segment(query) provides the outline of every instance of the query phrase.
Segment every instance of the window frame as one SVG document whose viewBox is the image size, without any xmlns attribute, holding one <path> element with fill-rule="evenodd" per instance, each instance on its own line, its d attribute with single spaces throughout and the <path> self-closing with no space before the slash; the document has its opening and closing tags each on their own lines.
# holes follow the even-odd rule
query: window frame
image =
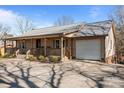
<svg viewBox="0 0 124 93">
<path fill-rule="evenodd" d="M 53 48 L 59 49 L 60 47 L 60 39 L 57 39 L 53 40 Z M 57 45 L 57 41 L 59 41 L 58 43 Z"/>
<path fill-rule="evenodd" d="M 53 41 L 53 48 L 60 49 L 58 48 L 62 48 L 61 47 L 60 43 L 61 45 L 61 40 L 60 39 L 56 39 L 54 40 Z M 66 39 L 64 39 L 63 42 L 63 47 L 67 47 L 66 43 Z M 57 41 L 59 41 L 59 44 L 57 44 Z"/>
</svg>

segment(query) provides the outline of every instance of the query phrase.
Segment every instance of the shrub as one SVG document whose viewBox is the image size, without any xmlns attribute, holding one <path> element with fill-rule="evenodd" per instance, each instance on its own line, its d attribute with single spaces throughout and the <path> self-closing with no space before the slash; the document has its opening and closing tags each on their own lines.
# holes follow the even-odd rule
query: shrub
<svg viewBox="0 0 124 93">
<path fill-rule="evenodd" d="M 38 58 L 40 62 L 45 62 L 46 61 L 44 56 L 40 55 Z"/>
<path fill-rule="evenodd" d="M 45 62 L 49 62 L 49 58 L 47 57 L 45 57 Z"/>
<path fill-rule="evenodd" d="M 17 56 L 15 54 L 11 54 L 5 53 L 5 55 L 1 57 L 4 58 L 15 58 Z"/>
<path fill-rule="evenodd" d="M 9 58 L 10 54 L 6 53 L 1 57 L 4 58 Z"/>
<path fill-rule="evenodd" d="M 4 58 L 15 58 L 17 56 L 15 54 L 11 54 L 5 53 L 5 55 L 0 57 Z"/>
<path fill-rule="evenodd" d="M 120 64 L 124 64 L 124 59 L 123 61 L 119 61 L 118 63 Z"/>
<path fill-rule="evenodd" d="M 15 58 L 16 56 L 16 54 L 13 54 L 8 56 L 11 58 Z"/>
<path fill-rule="evenodd" d="M 56 63 L 56 62 L 60 62 L 60 58 L 61 60 L 60 56 L 50 56 L 49 59 L 50 61 Z"/>
<path fill-rule="evenodd" d="M 27 60 L 32 61 L 36 61 L 38 59 L 33 55 L 29 55 L 27 59 Z"/>
</svg>

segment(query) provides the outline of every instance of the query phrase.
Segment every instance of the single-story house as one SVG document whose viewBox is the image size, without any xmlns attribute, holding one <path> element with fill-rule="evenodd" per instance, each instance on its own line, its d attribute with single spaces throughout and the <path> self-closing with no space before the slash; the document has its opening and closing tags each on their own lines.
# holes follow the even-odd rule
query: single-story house
<svg viewBox="0 0 124 93">
<path fill-rule="evenodd" d="M 4 39 L 7 41 L 7 40 L 16 41 L 16 49 L 10 49 L 13 50 L 13 51 L 19 49 L 21 55 L 22 54 L 26 54 L 26 53 L 29 49 L 31 52 L 31 54 L 38 55 L 45 55 L 43 56 L 56 55 L 61 56 L 61 60 L 68 59 L 81 59 L 96 60 L 100 60 L 108 62 L 108 63 L 113 62 L 113 58 L 115 54 L 115 29 L 113 21 L 109 20 L 104 20 L 106 21 L 102 21 L 90 23 L 82 23 L 69 25 L 61 26 L 46 27 L 46 28 L 37 29 L 27 32 L 20 36 L 9 38 Z M 6 47 L 6 51 L 7 53 L 7 49 Z"/>
</svg>

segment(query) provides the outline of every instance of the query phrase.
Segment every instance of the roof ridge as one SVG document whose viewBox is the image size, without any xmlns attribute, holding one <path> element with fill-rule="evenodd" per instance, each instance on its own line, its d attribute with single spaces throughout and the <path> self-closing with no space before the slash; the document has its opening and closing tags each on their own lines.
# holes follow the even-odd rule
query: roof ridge
<svg viewBox="0 0 124 93">
<path fill-rule="evenodd" d="M 79 25 L 83 23 L 81 22 L 79 23 L 75 23 L 66 25 L 58 26 L 51 26 L 39 28 L 33 29 L 34 30 L 44 29 L 47 28 L 60 27 L 69 26 L 78 24 L 76 25 Z"/>
<path fill-rule="evenodd" d="M 86 26 L 92 26 L 99 27 L 103 27 L 105 26 L 98 25 L 90 24 L 86 24 Z"/>
<path fill-rule="evenodd" d="M 69 26 L 74 25 L 78 24 L 76 25 L 81 25 L 82 23 L 85 24 L 90 24 L 103 22 L 107 21 L 111 21 L 112 23 L 112 20 L 104 20 L 102 21 L 92 22 L 88 23 L 84 23 L 82 22 L 70 24 L 61 26 L 52 26 L 44 27 L 33 29 L 34 30 L 38 30 L 47 28 L 60 27 Z"/>
<path fill-rule="evenodd" d="M 112 20 L 108 20 L 110 19 L 106 20 L 94 22 L 86 23 L 89 24 L 98 23 L 102 22 L 111 21 L 112 23 Z"/>
</svg>

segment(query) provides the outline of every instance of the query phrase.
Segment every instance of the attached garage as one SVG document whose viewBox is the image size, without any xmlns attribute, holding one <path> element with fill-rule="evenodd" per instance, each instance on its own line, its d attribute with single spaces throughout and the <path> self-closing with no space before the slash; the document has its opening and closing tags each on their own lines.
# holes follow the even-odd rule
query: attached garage
<svg viewBox="0 0 124 93">
<path fill-rule="evenodd" d="M 101 60 L 101 44 L 100 39 L 93 39 L 91 40 L 76 40 L 76 58 L 79 59 L 86 59 L 97 60 Z"/>
</svg>

